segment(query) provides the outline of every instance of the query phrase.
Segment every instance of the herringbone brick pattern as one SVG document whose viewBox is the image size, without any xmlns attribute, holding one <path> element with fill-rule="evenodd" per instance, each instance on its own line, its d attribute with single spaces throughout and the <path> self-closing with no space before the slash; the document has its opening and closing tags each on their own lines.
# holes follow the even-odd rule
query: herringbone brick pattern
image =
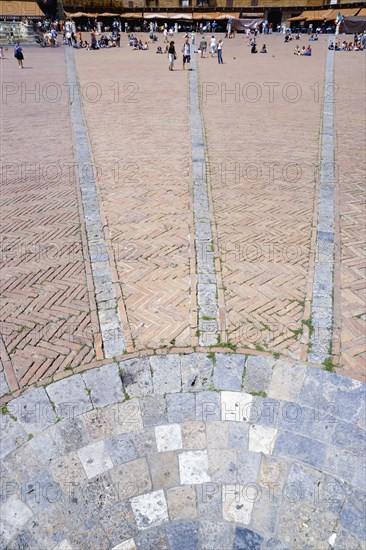
<svg viewBox="0 0 366 550">
<path fill-rule="evenodd" d="M 94 79 L 101 87 L 102 91 L 99 102 L 91 103 L 84 99 L 84 107 L 94 160 L 99 169 L 98 183 L 116 266 L 132 337 L 137 349 L 169 346 L 172 342 L 182 346 L 189 345 L 191 340 L 191 284 L 189 248 L 191 228 L 189 223 L 190 153 L 188 118 L 187 75 L 182 72 L 169 72 L 166 56 L 155 55 L 155 51 L 139 52 L 123 47 L 119 50 L 101 51 L 93 59 Z M 87 52 L 76 52 L 76 64 L 82 89 L 86 87 L 90 78 L 90 59 Z M 119 86 L 119 97 L 115 94 Z"/>
<path fill-rule="evenodd" d="M 299 356 L 301 349 L 300 340 L 307 314 L 303 310 L 307 299 L 307 282 L 311 276 L 312 227 L 316 197 L 316 167 L 319 149 L 319 129 L 321 121 L 321 102 L 315 93 L 317 83 L 322 92 L 326 46 L 324 40 L 314 46 L 314 55 L 308 63 L 293 54 L 293 47 L 285 45 L 281 36 L 265 37 L 270 52 L 265 55 L 252 55 L 242 36 L 237 36 L 235 40 L 224 41 L 224 65 L 219 66 L 216 59 L 200 59 L 203 109 L 207 133 L 213 203 L 217 227 L 218 253 L 221 260 L 225 300 L 227 337 L 232 343 Z"/>
<path fill-rule="evenodd" d="M 357 55 L 358 52 L 352 52 L 346 62 L 340 57 L 336 56 L 335 73 L 335 81 L 338 87 L 335 106 L 335 124 L 337 144 L 337 162 L 339 186 L 340 242 L 340 265 L 336 265 L 340 272 L 340 287 L 335 287 L 335 295 L 340 307 L 340 329 L 338 333 L 340 340 L 340 372 L 361 380 L 366 380 L 366 343 L 365 339 L 366 303 L 365 280 L 366 267 L 365 256 L 366 226 L 365 187 L 366 166 L 365 161 L 365 111 L 366 107 L 364 94 L 365 66 Z M 357 105 L 357 114 L 354 110 Z"/>
<path fill-rule="evenodd" d="M 1 330 L 4 343 L 20 386 L 25 386 L 54 375 L 69 371 L 83 363 L 88 364 L 95 359 L 94 339 L 81 234 L 75 169 L 69 169 L 74 162 L 69 113 L 69 98 L 63 85 L 66 81 L 63 49 L 44 51 L 41 59 L 34 47 L 25 50 L 25 70 L 19 71 L 12 57 L 2 62 L 4 81 L 14 84 L 16 92 L 2 106 L 2 129 L 7 139 L 2 139 L 1 238 Z M 57 102 L 49 100 L 54 97 L 48 83 L 56 83 L 62 93 Z M 26 95 L 24 90 L 37 90 L 35 95 Z"/>
</svg>

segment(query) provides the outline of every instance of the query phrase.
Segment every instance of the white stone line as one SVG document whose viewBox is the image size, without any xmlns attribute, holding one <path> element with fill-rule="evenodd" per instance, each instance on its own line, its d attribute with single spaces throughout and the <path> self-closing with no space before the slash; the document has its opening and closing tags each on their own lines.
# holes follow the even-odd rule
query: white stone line
<svg viewBox="0 0 366 550">
<path fill-rule="evenodd" d="M 70 107 L 74 139 L 74 147 L 79 170 L 79 179 L 87 238 L 99 320 L 105 357 L 110 358 L 122 354 L 125 349 L 125 344 L 121 320 L 118 313 L 118 307 L 109 258 L 105 241 L 99 205 L 99 199 L 94 174 L 92 168 L 93 164 L 90 152 L 88 136 L 83 111 L 72 48 L 65 48 L 68 82 L 76 84 L 73 88 L 73 95 Z"/>
<path fill-rule="evenodd" d="M 311 317 L 314 330 L 311 339 L 311 350 L 308 355 L 309 361 L 322 363 L 330 354 L 332 336 L 333 314 L 333 283 L 334 261 L 335 205 L 335 185 L 336 177 L 334 147 L 334 100 L 333 93 L 334 67 L 334 50 L 327 50 L 323 107 L 322 138 L 320 168 L 320 178 L 318 208 L 318 216 L 315 265 L 313 284 L 313 295 Z"/>
<path fill-rule="evenodd" d="M 219 335 L 217 285 L 214 261 L 213 240 L 210 217 L 209 201 L 205 159 L 205 139 L 199 101 L 199 87 L 196 57 L 192 46 L 191 51 L 191 70 L 189 76 L 189 95 L 192 165 L 194 212 L 197 279 L 197 294 L 199 313 L 199 343 L 203 346 L 216 344 Z"/>
</svg>

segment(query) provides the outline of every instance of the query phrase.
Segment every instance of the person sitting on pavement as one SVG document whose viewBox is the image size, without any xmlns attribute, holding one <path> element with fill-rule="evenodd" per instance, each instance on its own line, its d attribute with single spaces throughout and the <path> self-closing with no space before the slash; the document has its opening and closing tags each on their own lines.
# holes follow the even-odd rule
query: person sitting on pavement
<svg viewBox="0 0 366 550">
<path fill-rule="evenodd" d="M 256 44 L 255 38 L 252 42 L 251 49 L 251 53 L 253 54 L 257 53 Z"/>
<path fill-rule="evenodd" d="M 307 47 L 303 55 L 306 56 L 310 56 L 312 55 L 312 51 L 310 45 L 308 46 Z"/>
<path fill-rule="evenodd" d="M 266 45 L 264 44 L 263 43 L 262 50 L 261 48 L 260 53 L 267 53 Z"/>
<path fill-rule="evenodd" d="M 296 46 L 295 48 L 294 55 L 301 55 L 301 51 L 299 46 Z"/>
</svg>

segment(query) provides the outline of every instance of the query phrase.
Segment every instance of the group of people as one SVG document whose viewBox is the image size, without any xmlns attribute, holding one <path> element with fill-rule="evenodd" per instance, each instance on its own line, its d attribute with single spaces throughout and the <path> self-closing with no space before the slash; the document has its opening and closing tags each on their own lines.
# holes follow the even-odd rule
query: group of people
<svg viewBox="0 0 366 550">
<path fill-rule="evenodd" d="M 256 40 L 255 37 L 253 37 L 247 42 L 247 46 L 249 46 L 251 50 L 251 53 L 254 54 L 258 53 Z M 263 44 L 262 48 L 259 51 L 259 53 L 267 53 L 267 49 L 266 44 Z"/>
<path fill-rule="evenodd" d="M 183 70 L 185 70 L 186 66 L 189 71 L 190 69 L 191 51 L 191 47 L 190 40 L 188 35 L 185 35 L 184 43 L 181 50 L 183 55 L 182 62 L 183 60 Z M 223 42 L 221 38 L 216 45 L 216 40 L 213 35 L 210 42 L 210 54 L 212 58 L 217 53 L 218 64 L 223 64 L 223 55 L 222 57 Z M 170 41 L 169 45 L 167 45 L 166 50 L 168 55 L 169 63 L 169 70 L 172 71 L 174 70 L 174 63 L 177 58 L 177 54 L 174 41 Z M 202 58 L 204 59 L 207 48 L 207 42 L 203 36 L 196 52 L 194 53 L 200 53 Z M 157 53 L 163 53 L 161 47 L 158 47 Z M 193 37 L 191 42 L 194 42 Z"/>
<path fill-rule="evenodd" d="M 342 51 L 362 51 L 366 48 L 366 44 L 361 41 L 363 40 L 360 40 L 356 42 L 351 42 L 347 43 L 347 41 L 343 41 L 342 43 L 338 40 L 335 44 L 331 41 L 328 47 L 329 50 Z"/>
<path fill-rule="evenodd" d="M 313 55 L 312 54 L 312 51 L 310 45 L 306 46 L 308 47 L 303 46 L 300 50 L 300 47 L 298 46 L 295 47 L 294 55 L 309 56 Z"/>
</svg>

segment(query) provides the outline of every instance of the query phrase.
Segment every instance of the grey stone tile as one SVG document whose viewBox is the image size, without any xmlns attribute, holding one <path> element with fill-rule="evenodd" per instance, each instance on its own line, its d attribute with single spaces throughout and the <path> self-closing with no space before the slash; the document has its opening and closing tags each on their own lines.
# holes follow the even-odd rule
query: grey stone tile
<svg viewBox="0 0 366 550">
<path fill-rule="evenodd" d="M 334 438 L 334 432 L 339 421 L 336 417 L 329 415 L 321 416 L 318 411 L 307 407 L 301 406 L 295 403 L 284 403 L 281 408 L 281 414 L 279 415 L 277 424 L 278 428 L 298 433 L 308 437 L 317 439 L 326 443 L 331 443 Z"/>
<path fill-rule="evenodd" d="M 291 466 L 284 494 L 287 501 L 293 500 L 295 503 L 297 499 L 305 505 L 311 505 L 315 507 L 315 503 L 319 498 L 319 493 L 318 488 L 321 482 L 321 473 L 314 469 L 296 463 Z"/>
<path fill-rule="evenodd" d="M 68 536 L 70 527 L 58 512 L 58 507 L 53 506 L 43 510 L 28 522 L 28 529 L 32 535 L 38 542 L 38 549 L 53 548 Z"/>
<path fill-rule="evenodd" d="M 118 490 L 120 500 L 125 500 L 130 498 L 133 496 L 144 493 L 151 490 L 152 486 L 148 465 L 145 458 L 141 458 L 115 467 L 109 472 L 114 483 Z"/>
<path fill-rule="evenodd" d="M 157 527 L 146 531 L 141 531 L 135 538 L 135 542 L 138 550 L 170 550 L 167 539 L 165 529 Z"/>
<path fill-rule="evenodd" d="M 366 455 L 366 433 L 363 429 L 348 423 L 343 422 L 339 422 L 336 426 L 334 431 L 333 440 L 334 445 L 342 449 L 350 452 L 358 456 L 363 457 Z"/>
<path fill-rule="evenodd" d="M 275 365 L 274 365 L 271 379 L 268 390 L 268 396 L 273 398 L 297 402 L 298 397 L 306 374 L 306 369 L 302 366 L 296 366 L 295 362 L 285 361 L 276 361 Z"/>
<path fill-rule="evenodd" d="M 17 421 L 27 434 L 36 435 L 54 423 L 56 419 L 56 415 L 49 400 L 44 388 L 34 388 L 17 398 L 9 402 L 7 406 L 9 413 L 13 415 L 17 418 Z"/>
<path fill-rule="evenodd" d="M 138 458 L 138 454 L 134 444 L 133 437 L 131 433 L 125 433 L 111 439 L 107 440 L 105 444 L 111 458 L 114 466 L 133 460 Z"/>
<path fill-rule="evenodd" d="M 216 421 L 221 419 L 221 403 L 220 394 L 216 392 L 209 391 L 205 391 L 196 395 L 196 420 L 205 422 Z"/>
<path fill-rule="evenodd" d="M 261 535 L 268 537 L 272 537 L 276 530 L 280 500 L 280 492 L 277 487 L 257 487 L 257 494 L 253 492 L 253 496 L 251 497 L 254 501 L 253 509 L 251 519 L 251 528 L 256 532 L 261 533 Z M 262 547 L 267 549 L 267 546 Z"/>
<path fill-rule="evenodd" d="M 51 428 L 47 433 L 51 436 L 57 447 L 59 455 L 63 455 L 79 449 L 80 448 L 87 445 L 90 441 L 81 418 L 76 416 L 74 419 L 62 421 Z"/>
<path fill-rule="evenodd" d="M 245 366 L 245 375 L 243 383 L 243 390 L 248 393 L 257 393 L 262 392 L 267 393 L 272 374 L 272 368 L 275 363 L 274 359 L 270 357 L 252 356 L 248 356 Z"/>
<path fill-rule="evenodd" d="M 364 400 L 366 386 L 360 382 L 352 379 L 312 367 L 308 367 L 306 377 L 299 398 L 299 404 L 311 407 L 317 409 L 322 416 L 334 416 L 348 422 L 356 421 Z"/>
<path fill-rule="evenodd" d="M 155 431 L 153 427 L 143 429 L 142 430 L 131 433 L 131 435 L 134 445 L 139 456 L 141 456 L 152 453 L 157 451 L 155 436 Z"/>
<path fill-rule="evenodd" d="M 74 375 L 72 376 L 49 385 L 46 389 L 48 395 L 52 402 L 55 404 L 57 416 L 71 420 L 76 416 L 91 410 L 93 406 L 87 393 L 85 385 L 81 375 Z"/>
<path fill-rule="evenodd" d="M 262 455 L 258 481 L 261 486 L 273 489 L 273 493 L 278 495 L 282 492 L 284 487 L 287 482 L 288 472 L 289 474 L 290 463 L 282 458 L 278 458 L 268 455 Z"/>
<path fill-rule="evenodd" d="M 107 550 L 110 546 L 109 540 L 100 526 L 99 522 L 96 522 L 93 528 L 86 529 L 82 529 L 80 532 L 73 534 L 69 537 L 71 549 L 78 548 L 90 548 L 94 549 Z"/>
<path fill-rule="evenodd" d="M 127 392 L 131 396 L 135 396 L 140 397 L 150 395 L 153 393 L 153 389 L 152 376 L 150 366 L 150 361 L 148 357 L 142 357 L 120 362 L 119 366 L 120 366 L 123 383 Z"/>
<path fill-rule="evenodd" d="M 343 480 L 351 482 L 356 470 L 356 464 L 357 458 L 352 454 L 337 447 L 331 446 L 327 446 L 326 458 L 323 466 L 323 470 L 336 476 Z"/>
<path fill-rule="evenodd" d="M 7 546 L 7 550 L 39 550 L 39 545 L 36 539 L 32 535 L 29 531 L 24 530 L 16 536 Z"/>
<path fill-rule="evenodd" d="M 209 482 L 196 486 L 197 501 L 199 518 L 202 519 L 215 522 L 222 517 L 222 486 L 215 482 Z"/>
<path fill-rule="evenodd" d="M 60 488 L 59 484 L 54 482 L 53 478 L 47 470 L 44 470 L 21 486 L 21 494 L 22 502 L 24 503 L 36 514 L 43 510 L 55 502 L 60 498 Z"/>
<path fill-rule="evenodd" d="M 209 464 L 208 463 L 208 455 L 206 450 L 197 450 L 193 451 L 183 451 L 178 455 L 179 461 L 179 465 L 180 481 L 182 485 L 186 485 L 206 483 L 210 481 L 210 477 L 208 473 Z"/>
<path fill-rule="evenodd" d="M 188 392 L 188 391 L 193 392 L 201 391 L 206 389 L 212 385 L 213 361 L 204 354 L 194 353 L 181 356 L 182 385 L 183 391 Z"/>
<path fill-rule="evenodd" d="M 164 395 L 167 393 L 179 392 L 181 388 L 181 378 L 180 357 L 176 354 L 172 354 L 170 355 L 150 357 L 150 363 L 153 373 L 153 378 L 154 392 L 157 394 Z"/>
<path fill-rule="evenodd" d="M 178 393 L 174 394 L 169 394 L 166 396 L 168 412 L 168 418 L 169 422 L 184 422 L 191 421 L 195 420 L 195 412 L 196 406 L 195 399 L 195 395 L 190 393 Z"/>
<path fill-rule="evenodd" d="M 209 467 L 208 471 L 211 481 L 221 484 L 235 483 L 237 481 L 238 469 L 236 451 L 227 449 L 208 449 L 208 457 Z"/>
<path fill-rule="evenodd" d="M 118 365 L 114 363 L 115 364 L 105 365 L 103 367 L 86 371 L 82 376 L 84 380 L 86 387 L 91 390 L 90 397 L 95 408 L 96 407 L 101 407 L 124 400 L 124 394 L 121 379 L 119 375 L 119 370 Z"/>
<path fill-rule="evenodd" d="M 285 419 L 289 418 L 292 422 L 295 416 L 295 422 L 302 409 L 296 404 L 282 402 L 276 399 L 266 398 L 259 396 L 253 396 L 250 411 L 250 422 L 260 425 L 275 428 L 279 425 L 279 420 L 282 415 Z"/>
<path fill-rule="evenodd" d="M 328 539 L 332 533 L 337 521 L 337 516 L 327 512 L 320 512 L 313 507 L 305 505 L 302 501 L 294 500 L 290 500 L 285 502 L 280 509 L 278 516 L 277 532 L 276 536 L 282 543 L 290 548 L 318 549 L 329 547 Z"/>
<path fill-rule="evenodd" d="M 182 439 L 181 428 L 179 424 L 167 424 L 169 425 L 157 426 L 155 428 L 155 432 L 156 444 L 158 452 L 172 451 L 182 448 Z"/>
<path fill-rule="evenodd" d="M 196 492 L 194 486 L 187 486 L 174 487 L 167 490 L 167 500 L 169 516 L 171 521 L 180 520 L 191 520 L 197 518 L 197 513 Z"/>
<path fill-rule="evenodd" d="M 241 527 L 236 527 L 234 535 L 233 550 L 261 550 L 262 545 L 264 541 L 263 537 L 259 534 L 254 532 L 249 529 Z"/>
<path fill-rule="evenodd" d="M 49 467 L 50 472 L 55 482 L 60 484 L 63 494 L 68 494 L 73 484 L 80 486 L 84 486 L 87 482 L 88 479 L 76 452 L 73 452 L 55 459 L 53 459 Z"/>
<path fill-rule="evenodd" d="M 29 445 L 25 444 L 11 452 L 3 459 L 3 463 L 9 473 L 10 472 L 16 481 L 23 483 L 27 482 L 30 478 L 34 477 L 44 470 L 44 465 L 39 460 L 37 456 Z"/>
<path fill-rule="evenodd" d="M 172 451 L 168 452 L 151 454 L 148 459 L 150 466 L 151 477 L 153 484 L 153 489 L 165 489 L 179 485 L 180 481 L 179 482 L 178 460 L 176 452 Z"/>
<path fill-rule="evenodd" d="M 365 509 L 366 505 L 366 494 L 360 491 L 354 490 L 348 494 L 345 504 L 340 514 L 339 519 L 339 524 L 358 538 L 364 541 L 366 537 Z"/>
<path fill-rule="evenodd" d="M 265 544 L 264 546 L 264 550 L 290 550 L 290 548 L 286 546 L 280 541 L 274 538 L 270 538 Z"/>
<path fill-rule="evenodd" d="M 1 438 L 0 453 L 0 458 L 2 459 L 21 445 L 26 441 L 27 441 L 28 435 L 23 429 L 18 422 L 14 420 L 8 415 L 0 415 L 0 434 Z"/>
<path fill-rule="evenodd" d="M 214 374 L 214 385 L 218 390 L 240 391 L 241 389 L 245 360 L 245 356 L 232 354 L 216 354 L 216 364 Z"/>
<path fill-rule="evenodd" d="M 129 504 L 125 502 L 119 502 L 108 508 L 101 511 L 99 518 L 100 523 L 112 546 L 118 545 L 120 543 L 129 538 L 133 538 L 138 532 L 138 530 Z"/>
<path fill-rule="evenodd" d="M 191 521 L 177 521 L 169 524 L 167 528 L 167 535 L 170 547 L 171 550 L 180 550 L 183 548 L 186 550 L 199 550 L 198 533 L 198 523 Z"/>
<path fill-rule="evenodd" d="M 229 423 L 225 423 L 220 421 L 215 421 L 207 423 L 206 427 L 207 449 L 227 449 L 229 445 Z"/>
<path fill-rule="evenodd" d="M 181 424 L 182 444 L 184 449 L 202 449 L 206 448 L 207 444 L 206 437 L 206 426 L 204 422 L 188 422 Z"/>
<path fill-rule="evenodd" d="M 162 396 L 158 395 L 151 396 L 145 397 L 141 399 L 141 412 L 144 426 L 153 426 L 162 424 L 166 424 L 168 422 L 167 407 L 166 399 Z"/>
<path fill-rule="evenodd" d="M 7 499 L 6 506 L 2 506 L 1 516 L 1 520 L 16 530 L 22 529 L 27 522 L 32 518 L 33 514 L 32 510 L 16 495 L 12 495 Z"/>
<path fill-rule="evenodd" d="M 364 550 L 365 546 L 364 541 L 359 539 L 352 533 L 342 527 L 342 526 L 338 525 L 334 530 L 337 536 L 336 538 L 335 545 L 336 550 Z"/>
<path fill-rule="evenodd" d="M 323 474 L 318 489 L 317 497 L 315 502 L 317 509 L 324 511 L 329 511 L 338 516 L 341 511 L 346 495 L 350 488 L 344 481 L 340 480 L 329 474 Z"/>
<path fill-rule="evenodd" d="M 30 440 L 29 445 L 33 450 L 43 464 L 48 465 L 51 461 L 53 459 L 59 456 L 60 451 L 50 433 L 54 429 L 52 428 L 42 434 L 38 434 L 38 436 Z"/>
<path fill-rule="evenodd" d="M 356 458 L 355 461 L 354 475 L 351 482 L 354 487 L 361 491 L 366 492 L 366 460 L 365 456 L 360 458 Z"/>
<path fill-rule="evenodd" d="M 326 448 L 325 444 L 316 440 L 305 437 L 301 435 L 283 431 L 279 433 L 275 445 L 273 454 L 276 456 L 282 456 L 303 462 L 315 468 L 322 469 L 326 453 Z"/>
<path fill-rule="evenodd" d="M 261 459 L 261 455 L 257 453 L 247 451 L 237 450 L 237 477 L 236 481 L 242 484 L 257 483 L 259 475 Z"/>
<path fill-rule="evenodd" d="M 232 549 L 234 533 L 234 525 L 226 522 L 201 521 L 199 525 L 199 532 L 200 548 L 203 550 L 223 550 Z"/>
<path fill-rule="evenodd" d="M 99 519 L 103 511 L 115 505 L 120 500 L 119 487 L 114 484 L 108 472 L 94 478 L 78 489 L 78 493 L 76 493 L 76 497 L 85 502 L 85 506 L 89 512 L 91 516 Z"/>
</svg>

